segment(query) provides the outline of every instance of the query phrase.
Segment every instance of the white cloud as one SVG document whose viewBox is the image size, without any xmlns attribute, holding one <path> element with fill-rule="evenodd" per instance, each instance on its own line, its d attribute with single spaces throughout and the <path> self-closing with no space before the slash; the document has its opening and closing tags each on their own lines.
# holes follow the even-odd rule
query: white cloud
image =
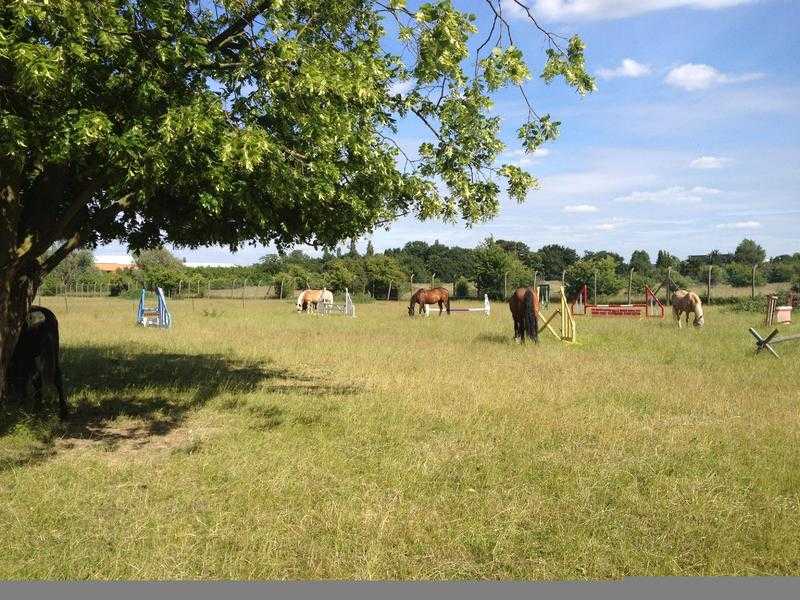
<svg viewBox="0 0 800 600">
<path fill-rule="evenodd" d="M 389 88 L 389 93 L 393 95 L 399 94 L 405 96 L 409 92 L 415 87 L 416 83 L 413 79 L 403 81 L 396 81 L 391 84 Z"/>
<path fill-rule="evenodd" d="M 578 205 L 568 205 L 563 207 L 561 211 L 568 213 L 593 213 L 598 211 L 598 207 L 593 205 L 583 204 Z"/>
<path fill-rule="evenodd" d="M 650 74 L 651 70 L 650 66 L 640 63 L 633 59 L 629 58 L 625 58 L 618 67 L 610 69 L 602 68 L 598 70 L 598 74 L 601 78 L 608 79 L 621 77 L 632 78 L 639 78 Z"/>
<path fill-rule="evenodd" d="M 761 227 L 761 223 L 756 221 L 739 221 L 741 222 L 726 223 L 717 225 L 717 229 L 756 229 Z"/>
<path fill-rule="evenodd" d="M 700 156 L 689 163 L 690 168 L 706 170 L 713 169 L 718 169 L 723 167 L 730 162 L 731 159 L 722 157 L 706 156 Z"/>
<path fill-rule="evenodd" d="M 669 85 L 689 91 L 703 90 L 720 85 L 752 81 L 763 77 L 763 73 L 746 73 L 739 75 L 727 75 L 708 65 L 702 64 L 686 63 L 670 70 L 664 81 Z"/>
<path fill-rule="evenodd" d="M 517 165 L 521 167 L 529 166 L 536 163 L 536 159 L 545 157 L 550 154 L 550 150 L 546 148 L 538 148 L 531 153 L 526 152 L 524 149 L 519 149 L 507 151 L 501 154 L 500 159 Z"/>
<path fill-rule="evenodd" d="M 536 0 L 532 12 L 546 19 L 555 21 L 578 20 L 598 20 L 622 18 L 655 11 L 678 8 L 686 8 L 706 10 L 721 9 L 753 2 L 756 0 Z M 503 0 L 503 10 L 514 17 L 526 17 L 525 13 L 511 0 Z"/>
<path fill-rule="evenodd" d="M 682 186 L 673 186 L 671 187 L 654 191 L 635 191 L 625 196 L 615 198 L 614 202 L 629 204 L 648 204 L 665 205 L 688 204 L 697 204 L 702 202 L 705 196 L 721 194 L 721 190 L 699 186 L 691 188 L 686 188 Z"/>
<path fill-rule="evenodd" d="M 601 223 L 591 226 L 591 229 L 599 231 L 609 231 L 617 229 L 618 224 L 612 223 Z"/>
</svg>

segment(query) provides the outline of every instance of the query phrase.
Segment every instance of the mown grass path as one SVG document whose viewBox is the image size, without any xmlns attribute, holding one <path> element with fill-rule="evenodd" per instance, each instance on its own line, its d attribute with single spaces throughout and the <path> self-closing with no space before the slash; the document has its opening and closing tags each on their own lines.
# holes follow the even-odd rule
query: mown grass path
<svg viewBox="0 0 800 600">
<path fill-rule="evenodd" d="M 800 574 L 800 344 L 785 343 L 781 360 L 754 354 L 748 328 L 760 318 L 708 308 L 704 330 L 677 330 L 670 321 L 578 319 L 579 345 L 566 346 L 545 335 L 538 347 L 514 345 L 507 307 L 498 303 L 490 319 L 476 314 L 409 319 L 402 304 L 358 305 L 358 318 L 297 316 L 288 303 L 216 300 L 172 302 L 173 331 L 136 328 L 133 301 L 88 299 L 71 302 L 68 315 L 61 300 L 51 299 L 61 323 L 64 368 L 73 416 L 64 426 L 7 406 L 0 424 L 0 572 L 1 578 L 193 578 L 564 579 L 657 575 Z"/>
</svg>

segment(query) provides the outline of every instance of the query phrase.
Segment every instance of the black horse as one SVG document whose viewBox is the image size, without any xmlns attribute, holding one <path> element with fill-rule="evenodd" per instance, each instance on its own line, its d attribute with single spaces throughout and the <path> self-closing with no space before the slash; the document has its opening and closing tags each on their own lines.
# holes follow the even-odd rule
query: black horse
<svg viewBox="0 0 800 600">
<path fill-rule="evenodd" d="M 10 362 L 8 376 L 10 387 L 21 400 L 27 400 L 28 385 L 33 385 L 35 400 L 42 403 L 42 391 L 44 384 L 51 383 L 56 389 L 59 399 L 59 413 L 62 419 L 67 415 L 67 405 L 59 359 L 59 341 L 58 322 L 53 312 L 46 308 L 38 306 L 32 306 L 26 323 L 20 335 Z"/>
</svg>

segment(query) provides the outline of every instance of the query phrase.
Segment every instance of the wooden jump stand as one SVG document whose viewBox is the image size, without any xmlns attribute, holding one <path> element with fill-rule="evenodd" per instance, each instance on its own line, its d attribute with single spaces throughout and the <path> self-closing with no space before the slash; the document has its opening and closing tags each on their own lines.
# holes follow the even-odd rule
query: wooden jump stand
<svg viewBox="0 0 800 600">
<path fill-rule="evenodd" d="M 770 326 L 777 324 L 789 324 L 791 321 L 791 311 L 794 304 L 794 298 L 790 297 L 788 306 L 778 306 L 778 297 L 770 294 L 767 298 L 767 305 L 765 317 L 765 325 Z M 779 336 L 779 331 L 776 327 L 767 337 L 763 337 L 752 327 L 748 330 L 756 340 L 756 354 L 766 349 L 777 358 L 781 358 L 772 346 L 784 342 L 800 339 L 800 333 L 786 336 Z"/>
<path fill-rule="evenodd" d="M 750 333 L 756 338 L 756 353 L 758 353 L 765 349 L 767 350 L 777 358 L 781 358 L 773 348 L 772 345 L 794 340 L 800 340 L 800 333 L 786 336 L 778 336 L 779 331 L 776 327 L 766 338 L 762 338 L 760 334 L 753 328 L 749 328 Z"/>
<path fill-rule="evenodd" d="M 566 293 L 562 285 L 560 289 L 560 294 L 561 298 L 559 307 L 547 318 L 539 312 L 538 318 L 545 322 L 538 328 L 538 333 L 542 332 L 546 329 L 557 339 L 561 341 L 572 343 L 576 342 L 576 328 L 571 309 L 566 300 Z M 560 316 L 560 332 L 556 331 L 551 325 L 556 316 Z"/>
<path fill-rule="evenodd" d="M 571 304 L 571 311 L 573 315 L 605 316 L 616 317 L 660 318 L 665 319 L 665 307 L 649 286 L 645 286 L 645 301 L 641 303 L 621 304 L 590 304 L 588 297 L 588 286 L 584 284 L 576 300 Z"/>
</svg>

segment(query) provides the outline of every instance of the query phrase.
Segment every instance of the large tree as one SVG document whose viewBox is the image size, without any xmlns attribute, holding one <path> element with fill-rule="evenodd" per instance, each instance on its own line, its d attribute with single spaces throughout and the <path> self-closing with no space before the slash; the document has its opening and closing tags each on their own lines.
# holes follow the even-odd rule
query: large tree
<svg viewBox="0 0 800 600">
<path fill-rule="evenodd" d="M 107 0 L 7 0 L 0 4 L 0 378 L 42 277 L 76 249 L 117 239 L 135 250 L 167 243 L 182 247 L 220 244 L 235 249 L 244 243 L 309 244 L 332 247 L 403 215 L 479 221 L 497 214 L 502 183 L 510 197 L 522 201 L 537 180 L 516 166 L 498 164 L 500 118 L 491 115 L 491 94 L 506 86 L 523 86 L 531 76 L 498 0 L 481 2 L 488 27 L 478 35 L 475 18 L 443 0 L 407 9 L 403 0 Z M 560 76 L 582 94 L 595 86 L 585 69 L 582 41 L 576 37 L 566 40 L 539 28 L 547 47 L 541 76 L 547 83 Z M 518 130 L 522 147 L 531 152 L 557 135 L 559 122 L 531 108 Z M 402 129 L 415 118 L 430 136 L 410 153 L 400 145 Z M 525 27 L 539 27 L 531 13 Z"/>
<path fill-rule="evenodd" d="M 765 250 L 753 240 L 744 238 L 735 249 L 734 260 L 737 262 L 748 265 L 759 265 L 765 260 L 766 254 Z"/>
</svg>

